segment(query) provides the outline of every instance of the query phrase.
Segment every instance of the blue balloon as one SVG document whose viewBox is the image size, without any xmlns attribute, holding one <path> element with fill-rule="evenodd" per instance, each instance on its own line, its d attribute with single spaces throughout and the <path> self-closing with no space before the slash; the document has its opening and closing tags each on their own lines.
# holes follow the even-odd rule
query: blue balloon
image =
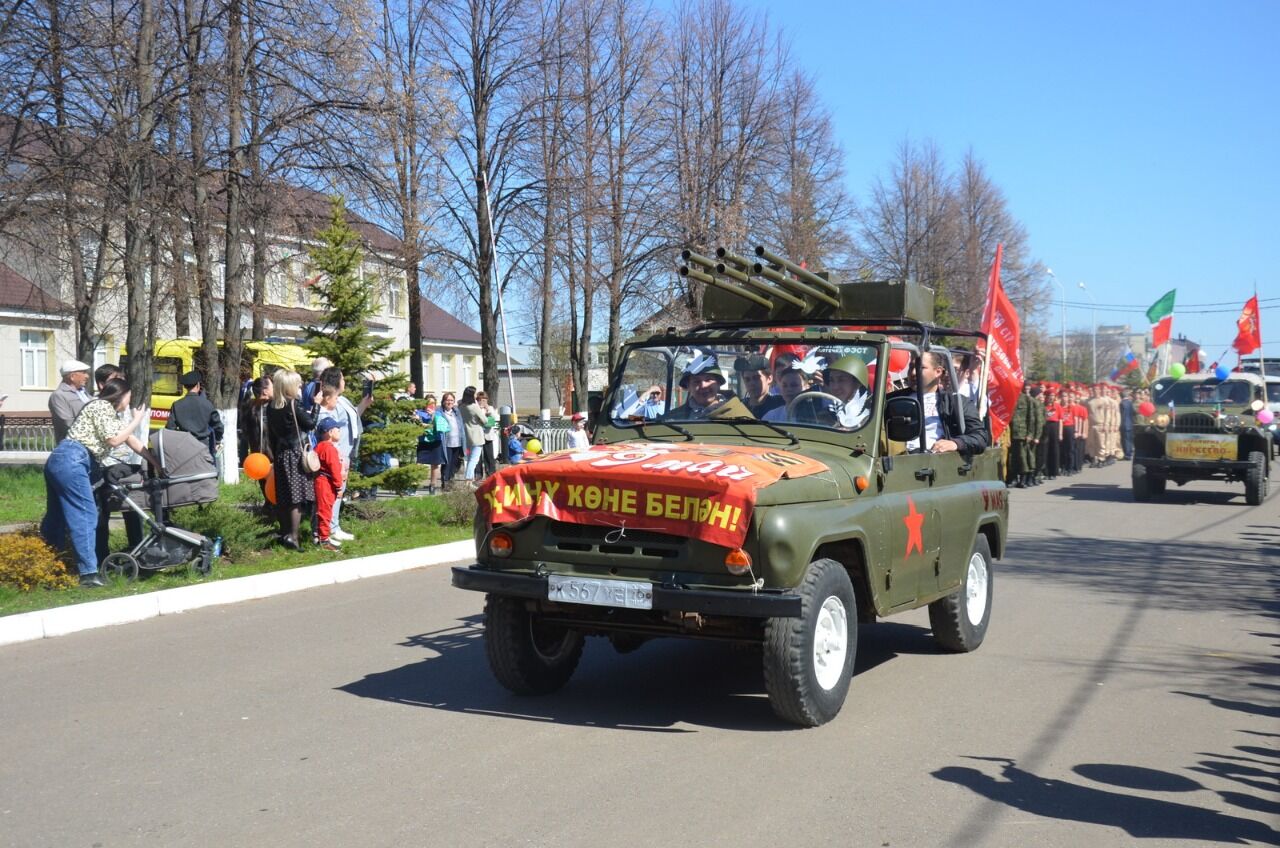
<svg viewBox="0 0 1280 848">
<path fill-rule="evenodd" d="M 1225 366 L 1218 366 L 1214 371 L 1215 378 L 1220 381 L 1226 380 L 1229 376 L 1230 372 Z"/>
</svg>

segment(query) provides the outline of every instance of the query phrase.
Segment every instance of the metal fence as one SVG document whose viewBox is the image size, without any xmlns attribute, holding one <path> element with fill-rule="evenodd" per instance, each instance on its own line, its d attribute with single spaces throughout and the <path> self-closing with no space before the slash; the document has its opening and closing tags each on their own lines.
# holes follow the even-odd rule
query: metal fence
<svg viewBox="0 0 1280 848">
<path fill-rule="evenodd" d="M 53 426 L 47 419 L 17 417 L 0 414 L 0 450 L 45 452 L 52 451 L 55 445 Z"/>
<path fill-rule="evenodd" d="M 566 449 L 568 445 L 568 426 L 541 426 L 535 423 L 532 427 L 535 437 L 541 442 L 544 452 L 552 452 Z"/>
</svg>

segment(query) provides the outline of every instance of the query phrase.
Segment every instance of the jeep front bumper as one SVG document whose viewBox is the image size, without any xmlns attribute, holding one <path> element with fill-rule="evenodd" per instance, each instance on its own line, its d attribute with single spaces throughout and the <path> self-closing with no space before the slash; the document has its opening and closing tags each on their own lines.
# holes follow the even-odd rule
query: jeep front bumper
<svg viewBox="0 0 1280 848">
<path fill-rule="evenodd" d="M 1187 460 L 1158 457 L 1134 457 L 1133 464 L 1145 466 L 1149 470 L 1174 474 L 1182 473 L 1211 475 L 1212 474 L 1245 473 L 1252 467 L 1249 461 L 1215 460 Z"/>
<path fill-rule="evenodd" d="M 677 586 L 653 584 L 653 610 L 695 613 L 707 615 L 752 618 L 794 618 L 801 616 L 801 598 L 797 595 L 777 591 L 763 590 L 694 589 Z M 498 571 L 484 568 L 478 565 L 453 567 L 452 585 L 457 588 L 511 597 L 518 597 L 545 601 L 549 598 L 547 577 Z"/>
</svg>

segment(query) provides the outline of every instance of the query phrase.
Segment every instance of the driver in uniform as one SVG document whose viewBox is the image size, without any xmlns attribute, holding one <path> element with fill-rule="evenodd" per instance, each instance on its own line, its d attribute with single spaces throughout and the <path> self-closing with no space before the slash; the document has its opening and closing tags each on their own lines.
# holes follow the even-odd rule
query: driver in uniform
<svg viewBox="0 0 1280 848">
<path fill-rule="evenodd" d="M 809 390 L 810 381 L 802 360 L 792 360 L 780 369 L 776 370 L 777 377 L 776 382 L 783 401 L 782 405 L 765 413 L 762 420 L 772 422 L 786 422 L 790 420 L 788 416 L 788 405 L 799 395 Z"/>
</svg>

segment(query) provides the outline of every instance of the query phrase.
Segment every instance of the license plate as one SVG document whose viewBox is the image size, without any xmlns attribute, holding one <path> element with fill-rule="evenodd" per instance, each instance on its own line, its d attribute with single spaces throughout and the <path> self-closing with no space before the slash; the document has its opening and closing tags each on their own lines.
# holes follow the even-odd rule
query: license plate
<svg viewBox="0 0 1280 848">
<path fill-rule="evenodd" d="M 548 575 L 548 600 L 569 603 L 647 610 L 652 609 L 653 591 L 651 584 L 627 581 L 572 577 L 560 575 Z"/>
<path fill-rule="evenodd" d="M 1180 434 L 1167 436 L 1166 451 L 1169 457 L 1175 459 L 1200 460 L 1236 460 L 1238 457 L 1236 436 L 1228 434 Z"/>
</svg>

